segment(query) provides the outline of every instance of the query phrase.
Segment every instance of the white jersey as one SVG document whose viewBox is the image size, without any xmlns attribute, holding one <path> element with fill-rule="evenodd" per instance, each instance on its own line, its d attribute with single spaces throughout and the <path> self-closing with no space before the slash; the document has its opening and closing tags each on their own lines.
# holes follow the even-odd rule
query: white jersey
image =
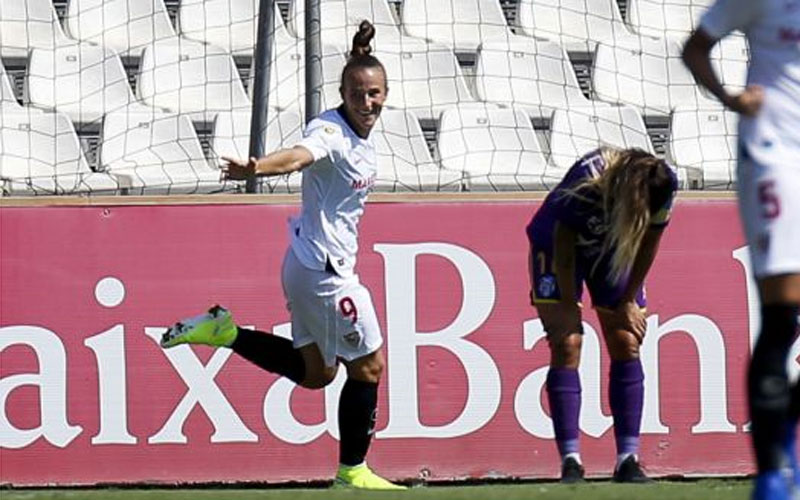
<svg viewBox="0 0 800 500">
<path fill-rule="evenodd" d="M 763 86 L 765 93 L 764 102 L 756 117 L 741 117 L 739 125 L 739 146 L 737 184 L 740 213 L 749 247 L 754 275 L 758 278 L 800 272 L 800 196 L 800 164 L 796 161 L 800 154 L 800 0 L 717 0 L 701 19 L 700 26 L 708 35 L 718 39 L 737 28 L 746 34 L 750 47 L 748 83 Z"/>
<path fill-rule="evenodd" d="M 741 117 L 739 129 L 740 140 L 755 160 L 768 163 L 781 162 L 798 169 L 797 156 L 800 151 L 800 0 L 717 0 L 703 16 L 699 24 L 707 34 L 716 39 L 722 38 L 733 30 L 740 30 L 745 33 L 750 47 L 750 60 L 747 83 L 761 85 L 765 91 L 765 99 L 761 110 L 755 118 Z"/>
<path fill-rule="evenodd" d="M 309 269 L 324 271 L 328 262 L 339 275 L 344 277 L 353 275 L 358 245 L 358 222 L 363 213 L 368 191 L 375 182 L 377 167 L 376 150 L 371 138 L 363 139 L 356 134 L 339 111 L 335 109 L 324 112 L 309 123 L 299 144 L 310 151 L 315 161 L 312 165 L 303 170 L 302 191 L 302 211 L 299 217 L 290 221 L 291 246 L 299 261 Z"/>
</svg>

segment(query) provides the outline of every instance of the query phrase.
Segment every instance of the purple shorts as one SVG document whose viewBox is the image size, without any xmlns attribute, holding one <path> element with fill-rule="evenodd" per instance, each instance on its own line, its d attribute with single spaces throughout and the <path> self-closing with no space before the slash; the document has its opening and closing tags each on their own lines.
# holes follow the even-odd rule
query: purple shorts
<svg viewBox="0 0 800 500">
<path fill-rule="evenodd" d="M 601 256 L 601 247 L 597 244 L 592 245 L 578 246 L 575 251 L 575 300 L 580 303 L 582 298 L 583 285 L 585 281 L 591 297 L 594 308 L 615 309 L 619 304 L 629 282 L 625 277 L 618 283 L 612 283 L 608 277 L 611 266 L 611 252 Z M 554 267 L 555 235 L 558 221 L 550 217 L 534 217 L 527 229 L 531 253 L 531 268 L 532 298 L 535 303 L 554 303 L 562 300 Z M 642 308 L 646 307 L 646 296 L 644 284 L 637 292 L 636 303 Z"/>
</svg>

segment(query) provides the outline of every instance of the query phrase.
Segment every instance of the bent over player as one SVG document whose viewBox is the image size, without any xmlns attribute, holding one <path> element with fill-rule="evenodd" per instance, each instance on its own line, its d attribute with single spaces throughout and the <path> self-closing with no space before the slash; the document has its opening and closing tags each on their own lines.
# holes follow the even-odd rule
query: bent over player
<svg viewBox="0 0 800 500">
<path fill-rule="evenodd" d="M 531 298 L 546 331 L 551 355 L 546 385 L 557 445 L 562 461 L 561 482 L 575 482 L 583 479 L 584 471 L 579 452 L 579 414 L 581 403 L 581 387 L 578 371 L 582 343 L 581 300 L 583 283 L 587 283 L 611 360 L 609 393 L 617 450 L 617 459 L 612 478 L 617 482 L 638 483 L 649 481 L 641 468 L 638 456 L 639 438 L 644 392 L 644 377 L 638 351 L 646 332 L 644 280 L 654 259 L 664 227 L 668 223 L 677 182 L 676 174 L 665 162 L 642 150 L 604 148 L 587 153 L 571 167 L 561 182 L 548 195 L 526 229 L 530 244 L 529 265 L 532 286 Z"/>
<path fill-rule="evenodd" d="M 800 496 L 800 474 L 796 453 L 796 431 L 800 406 L 800 389 L 797 384 L 790 388 L 786 366 L 789 352 L 797 333 L 800 290 L 800 3 L 795 0 L 717 0 L 702 17 L 698 27 L 684 47 L 684 60 L 698 82 L 710 90 L 725 106 L 739 113 L 737 183 L 739 207 L 761 302 L 761 329 L 748 369 L 748 394 L 752 436 L 758 473 L 752 498 L 780 500 Z M 745 32 L 750 49 L 747 86 L 743 92 L 731 96 L 721 84 L 711 68 L 709 53 L 717 41 L 734 30 Z"/>
<path fill-rule="evenodd" d="M 342 73 L 340 91 L 344 104 L 338 108 L 326 111 L 308 124 L 303 139 L 293 148 L 276 151 L 262 158 L 251 158 L 247 161 L 226 158 L 228 178 L 241 180 L 253 174 L 264 176 L 283 174 L 303 170 L 301 215 L 290 222 L 291 243 L 283 261 L 282 284 L 291 315 L 292 341 L 272 335 L 237 327 L 227 310 L 215 306 L 207 314 L 176 324 L 163 335 L 162 347 L 170 347 L 184 343 L 204 344 L 227 347 L 264 369 L 282 375 L 307 388 L 323 388 L 334 380 L 340 360 L 347 368 L 347 377 L 339 401 L 340 463 L 335 484 L 367 489 L 405 489 L 374 474 L 367 466 L 365 458 L 375 426 L 379 381 L 384 369 L 384 360 L 381 352 L 382 338 L 370 293 L 360 282 L 354 271 L 357 250 L 358 222 L 363 213 L 368 191 L 376 177 L 376 151 L 370 133 L 380 114 L 387 93 L 386 74 L 383 66 L 370 52 L 370 42 L 376 30 L 365 20 L 354 38 L 350 57 Z"/>
</svg>

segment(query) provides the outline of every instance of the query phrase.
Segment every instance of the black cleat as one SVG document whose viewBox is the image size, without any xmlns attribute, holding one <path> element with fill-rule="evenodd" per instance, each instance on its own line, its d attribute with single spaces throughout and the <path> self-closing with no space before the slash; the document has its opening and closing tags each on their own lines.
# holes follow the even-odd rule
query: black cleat
<svg viewBox="0 0 800 500">
<path fill-rule="evenodd" d="M 624 483 L 642 484 L 652 482 L 653 480 L 645 475 L 635 455 L 631 455 L 626 458 L 614 472 L 613 477 L 613 482 Z"/>
<path fill-rule="evenodd" d="M 571 484 L 583 482 L 585 471 L 583 466 L 573 457 L 568 457 L 562 462 L 561 477 L 560 482 L 566 484 Z"/>
</svg>

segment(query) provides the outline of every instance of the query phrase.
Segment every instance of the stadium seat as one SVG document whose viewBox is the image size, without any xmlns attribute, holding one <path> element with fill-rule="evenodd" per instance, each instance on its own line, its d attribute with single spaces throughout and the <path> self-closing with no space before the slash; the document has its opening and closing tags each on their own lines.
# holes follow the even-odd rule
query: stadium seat
<svg viewBox="0 0 800 500">
<path fill-rule="evenodd" d="M 444 45 L 405 38 L 400 45 L 385 44 L 373 53 L 383 64 L 387 73 L 389 89 L 386 106 L 409 110 L 422 119 L 436 120 L 444 109 L 458 104 L 475 102 L 468 88 L 457 60 L 451 49 Z"/>
<path fill-rule="evenodd" d="M 627 0 L 626 21 L 633 31 L 640 34 L 653 37 L 668 37 L 676 39 L 684 39 L 694 30 L 701 16 L 713 2 L 713 0 Z"/>
<path fill-rule="evenodd" d="M 273 58 L 270 67 L 270 88 L 269 105 L 280 110 L 293 110 L 304 116 L 305 102 L 305 45 L 303 41 L 291 40 L 278 41 L 273 48 Z M 323 78 L 322 109 L 328 109 L 336 106 L 341 103 L 339 91 L 342 70 L 345 64 L 345 59 L 340 49 L 332 45 L 322 44 L 322 70 Z M 249 75 L 248 93 L 251 99 L 254 91 L 253 84 L 255 76 L 254 60 Z"/>
<path fill-rule="evenodd" d="M 112 49 L 122 56 L 138 57 L 144 47 L 153 42 L 176 37 L 175 31 L 171 23 L 163 0 L 70 0 L 66 12 L 65 25 L 70 36 L 78 40 L 98 44 Z"/>
<path fill-rule="evenodd" d="M 742 91 L 746 85 L 747 71 L 749 60 L 749 51 L 745 37 L 741 35 L 732 35 L 722 39 L 713 48 L 711 54 L 711 59 L 715 69 L 721 81 L 731 92 Z"/>
<path fill-rule="evenodd" d="M 334 45 L 345 51 L 349 49 L 354 35 L 361 21 L 365 19 L 370 21 L 376 27 L 376 34 L 372 44 L 373 48 L 380 49 L 384 43 L 397 44 L 401 38 L 401 34 L 386 0 L 320 0 L 321 31 L 323 43 Z M 305 0 L 291 0 L 289 9 L 290 15 L 289 26 L 296 37 L 302 39 L 305 35 Z"/>
<path fill-rule="evenodd" d="M 582 155 L 602 145 L 624 148 L 638 147 L 652 153 L 654 150 L 643 121 L 637 110 L 629 106 L 611 106 L 599 104 L 588 108 L 559 109 L 553 112 L 550 131 L 551 164 L 563 173 L 567 169 Z"/>
<path fill-rule="evenodd" d="M 678 107 L 671 117 L 671 131 L 668 144 L 668 155 L 673 162 L 679 166 L 702 171 L 702 189 L 735 189 L 736 175 L 738 114 L 720 108 L 716 110 L 699 110 Z"/>
<path fill-rule="evenodd" d="M 118 111 L 106 115 L 103 123 L 100 162 L 103 169 L 127 180 L 132 194 L 143 194 L 202 193 L 221 191 L 225 188 L 225 181 L 221 181 L 221 171 L 210 167 L 206 160 L 200 143 L 191 122 L 188 117 L 176 114 Z"/>
<path fill-rule="evenodd" d="M 219 112 L 214 120 L 211 144 L 212 153 L 218 165 L 223 166 L 222 156 L 244 159 L 249 158 L 250 129 L 251 112 Z M 268 115 L 268 123 L 266 131 L 265 154 L 281 148 L 292 147 L 302 139 L 302 122 L 301 117 L 297 112 L 291 111 L 280 112 L 270 109 Z M 286 176 L 265 177 L 261 179 L 262 187 L 262 192 L 296 192 L 300 191 L 301 173 L 293 173 Z"/>
<path fill-rule="evenodd" d="M 4 65 L 0 62 L 0 107 L 5 107 L 9 109 L 21 108 L 16 98 L 16 95 L 7 76 Z"/>
<path fill-rule="evenodd" d="M 378 158 L 378 171 L 375 189 L 380 191 L 403 192 L 460 191 L 462 172 L 441 169 L 433 160 L 416 116 L 407 111 L 401 110 L 384 109 L 372 133 L 373 139 L 376 145 Z"/>
<path fill-rule="evenodd" d="M 495 108 L 489 105 L 468 105 L 451 108 L 442 113 L 439 129 L 438 144 L 442 168 L 455 172 L 463 172 L 465 188 L 469 190 L 525 190 L 546 188 L 549 184 L 545 178 L 547 163 L 529 118 L 523 110 Z"/>
<path fill-rule="evenodd" d="M 554 108 L 584 107 L 589 105 L 590 101 L 584 97 L 567 55 L 559 45 L 552 42 L 519 36 L 514 37 L 485 40 L 479 49 L 475 68 L 476 88 L 478 98 L 484 101 L 517 107 L 525 110 L 533 119 L 549 119 Z"/>
<path fill-rule="evenodd" d="M 612 43 L 616 40 L 633 36 L 625 25 L 616 0 L 518 0 L 516 22 L 522 34 L 533 37 L 544 38 L 558 43 L 571 52 L 593 52 L 597 43 L 602 41 Z"/>
<path fill-rule="evenodd" d="M 187 114 L 195 121 L 212 122 L 215 114 L 220 111 L 248 110 L 251 106 L 232 57 L 221 48 L 196 43 L 184 43 L 184 40 L 171 39 L 154 43 L 147 46 L 142 55 L 137 83 L 137 95 L 147 105 L 176 113 Z"/>
<path fill-rule="evenodd" d="M 444 44 L 452 48 L 457 52 L 476 52 L 482 41 L 489 38 L 511 34 L 498 0 L 403 0 L 402 27 L 408 35 Z"/>
<path fill-rule="evenodd" d="M 252 56 L 256 48 L 258 27 L 259 0 L 182 0 L 179 6 L 178 15 L 179 31 L 182 36 L 220 47 L 235 55 Z M 286 42 L 291 38 L 284 24 L 276 1 L 274 6 L 274 40 Z"/>
<path fill-rule="evenodd" d="M 31 112 L 25 108 L 14 109 L 4 105 L 0 109 L 0 183 L 5 194 L 19 195 L 32 194 L 72 194 L 81 193 L 110 194 L 117 191 L 118 184 L 114 177 L 105 173 L 92 172 L 85 157 L 72 124 L 66 114 L 56 113 Z"/>
<path fill-rule="evenodd" d="M 31 48 L 44 48 L 49 49 L 76 42 L 66 37 L 59 22 L 52 4 L 51 0 L 0 0 L 0 56 L 4 57 L 25 58 Z"/>
<path fill-rule="evenodd" d="M 627 104 L 637 107 L 644 115 L 667 115 L 676 105 L 685 105 L 703 108 L 709 100 L 702 95 L 691 74 L 682 62 L 680 48 L 675 40 L 638 38 L 622 41 L 617 41 L 615 45 L 604 43 L 598 44 L 593 65 L 592 78 L 593 91 L 599 99 L 607 102 Z"/>
<path fill-rule="evenodd" d="M 28 91 L 30 103 L 35 106 L 54 109 L 67 114 L 73 122 L 82 123 L 98 122 L 108 112 L 121 109 L 136 103 L 128 82 L 121 60 L 112 50 L 87 43 L 83 43 L 56 48 L 55 50 L 43 49 L 32 49 L 28 69 Z"/>
</svg>

